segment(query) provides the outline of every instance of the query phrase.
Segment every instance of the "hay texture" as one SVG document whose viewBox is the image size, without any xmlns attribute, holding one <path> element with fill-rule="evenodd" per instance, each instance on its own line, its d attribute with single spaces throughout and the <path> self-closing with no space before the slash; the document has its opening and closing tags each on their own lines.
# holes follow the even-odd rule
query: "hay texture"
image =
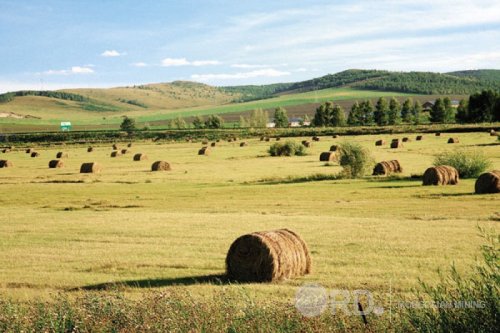
<svg viewBox="0 0 500 333">
<path fill-rule="evenodd" d="M 90 162 L 88 163 L 84 163 L 82 164 L 80 169 L 80 173 L 98 173 L 102 171 L 102 168 L 98 163 L 94 162 Z"/>
<path fill-rule="evenodd" d="M 422 135 L 418 135 L 417 137 L 416 135 L 416 141 L 422 141 L 423 137 Z"/>
<path fill-rule="evenodd" d="M 437 166 L 428 168 L 425 172 L 423 176 L 423 185 L 454 185 L 458 184 L 459 180 L 459 173 L 454 167 L 448 166 L 442 165 L 444 166 Z"/>
<path fill-rule="evenodd" d="M 134 155 L 133 160 L 135 161 L 139 161 L 148 160 L 148 156 L 145 154 L 142 153 L 138 153 Z"/>
<path fill-rule="evenodd" d="M 393 160 L 389 161 L 383 161 L 376 164 L 373 170 L 372 176 L 373 175 L 388 175 L 394 173 L 401 173 L 402 169 L 401 165 L 398 160 Z"/>
<path fill-rule="evenodd" d="M 320 154 L 320 161 L 324 162 L 328 162 L 335 161 L 337 158 L 336 152 L 330 151 L 328 152 L 324 152 Z"/>
<path fill-rule="evenodd" d="M 121 156 L 121 152 L 119 151 L 112 151 L 110 155 L 110 157 L 114 158 L 120 156 Z"/>
<path fill-rule="evenodd" d="M 171 167 L 169 163 L 165 161 L 157 161 L 153 163 L 151 169 L 153 171 L 170 171 L 171 169 Z"/>
<path fill-rule="evenodd" d="M 398 139 L 393 139 L 395 140 L 392 140 L 390 147 L 392 149 L 402 148 L 403 146 L 402 142 Z"/>
<path fill-rule="evenodd" d="M 475 193 L 477 194 L 500 193 L 500 170 L 492 170 L 494 171 L 484 173 L 480 175 L 476 181 L 475 186 Z"/>
<path fill-rule="evenodd" d="M 5 160 L 0 160 L 0 168 L 13 167 L 13 163 L 11 161 Z"/>
<path fill-rule="evenodd" d="M 459 143 L 459 139 L 457 138 L 449 138 L 447 143 L 449 144 L 458 143 Z"/>
<path fill-rule="evenodd" d="M 40 155 L 38 152 L 34 151 L 32 151 L 30 156 L 33 158 L 41 156 Z"/>
<path fill-rule="evenodd" d="M 58 159 L 63 158 L 67 158 L 69 157 L 68 153 L 63 152 L 59 152 L 56 154 L 56 158 Z"/>
<path fill-rule="evenodd" d="M 226 271 L 229 278 L 237 281 L 248 282 L 269 282 L 287 279 L 311 273 L 311 258 L 307 245 L 301 237 L 292 231 L 285 229 L 280 230 L 257 232 L 241 236 L 232 243 L 226 257 Z"/>
<path fill-rule="evenodd" d="M 375 143 L 376 146 L 382 146 L 386 144 L 386 141 L 384 140 L 377 140 Z"/>
<path fill-rule="evenodd" d="M 207 147 L 203 147 L 198 151 L 198 155 L 208 155 L 206 156 L 210 155 L 210 149 Z"/>
<path fill-rule="evenodd" d="M 59 160 L 51 160 L 49 163 L 49 168 L 62 168 L 64 166 L 64 162 L 63 161 L 58 159 Z"/>
</svg>

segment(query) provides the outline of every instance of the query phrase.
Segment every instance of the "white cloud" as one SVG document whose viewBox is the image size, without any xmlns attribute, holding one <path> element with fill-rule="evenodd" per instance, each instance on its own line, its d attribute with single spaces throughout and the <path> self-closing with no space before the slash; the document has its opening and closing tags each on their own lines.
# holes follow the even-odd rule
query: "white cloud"
<svg viewBox="0 0 500 333">
<path fill-rule="evenodd" d="M 119 57 L 127 54 L 125 52 L 121 53 L 115 50 L 105 50 L 102 54 L 101 52 L 101 56 L 106 57 Z"/>
<path fill-rule="evenodd" d="M 163 58 L 161 65 L 164 67 L 190 66 L 195 66 L 200 67 L 198 66 L 218 65 L 222 63 L 216 60 L 200 60 L 190 61 L 185 58 L 165 58 L 164 60 Z"/>
<path fill-rule="evenodd" d="M 231 73 L 209 74 L 195 74 L 191 75 L 191 79 L 196 80 L 202 81 L 219 80 L 231 80 L 246 79 L 260 77 L 277 77 L 286 76 L 291 74 L 290 72 L 280 71 L 275 69 L 269 68 L 267 69 L 258 70 L 247 72 Z"/>
<path fill-rule="evenodd" d="M 95 73 L 93 69 L 87 66 L 74 66 L 70 68 L 72 69 L 56 70 L 51 70 L 45 71 L 38 74 L 53 75 L 61 75 L 82 74 L 90 74 Z"/>
<path fill-rule="evenodd" d="M 146 67 L 149 65 L 143 62 L 135 62 L 137 63 L 132 63 L 131 66 L 138 67 Z"/>
<path fill-rule="evenodd" d="M 248 69 L 253 68 L 261 68 L 270 67 L 265 65 L 245 64 L 233 64 L 229 67 L 238 68 Z"/>
</svg>

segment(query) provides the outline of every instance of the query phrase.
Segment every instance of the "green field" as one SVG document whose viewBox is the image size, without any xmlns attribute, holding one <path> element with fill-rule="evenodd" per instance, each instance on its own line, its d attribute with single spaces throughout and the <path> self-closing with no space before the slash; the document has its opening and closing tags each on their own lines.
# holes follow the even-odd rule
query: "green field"
<svg viewBox="0 0 500 333">
<path fill-rule="evenodd" d="M 243 233 L 289 227 L 301 234 L 309 245 L 313 259 L 313 273 L 305 277 L 279 283 L 232 285 L 224 288 L 245 289 L 258 298 L 290 301 L 298 287 L 307 282 L 319 283 L 328 288 L 368 289 L 383 299 L 390 289 L 397 294 L 405 294 L 418 285 L 417 278 L 434 284 L 438 279 L 437 269 L 446 270 L 453 262 L 465 275 L 477 256 L 482 240 L 477 234 L 477 225 L 497 230 L 500 213 L 498 195 L 473 195 L 474 179 L 462 180 L 458 186 L 422 187 L 420 181 L 408 179 L 409 175 L 420 174 L 432 163 L 434 154 L 457 147 L 482 150 L 491 158 L 495 169 L 500 169 L 500 151 L 494 138 L 485 133 L 446 134 L 439 138 L 428 134 L 421 143 L 414 141 L 397 150 L 374 146 L 374 140 L 388 136 L 360 136 L 335 139 L 324 137 L 311 148 L 307 156 L 275 158 L 266 155 L 269 144 L 252 139 L 247 147 L 225 142 L 214 148 L 210 156 L 197 156 L 200 143 L 165 143 L 135 142 L 131 151 L 147 153 L 150 161 L 132 162 L 132 154 L 110 159 L 111 145 L 99 146 L 91 154 L 82 146 L 37 147 L 41 157 L 31 158 L 20 147 L 15 151 L 1 155 L 14 163 L 14 167 L 0 169 L 2 195 L 0 201 L 4 218 L 0 226 L 0 294 L 17 299 L 31 299 L 77 288 L 86 288 L 105 283 L 123 283 L 126 293 L 136 295 L 152 288 L 185 288 L 196 294 L 206 294 L 222 288 L 216 284 L 194 282 L 191 277 L 203 281 L 215 274 L 223 274 L 225 256 L 231 242 Z M 318 160 L 319 153 L 344 140 L 355 141 L 369 147 L 376 160 L 399 159 L 404 169 L 401 179 L 391 180 L 371 176 L 361 180 L 343 180 L 294 183 L 293 178 L 315 174 L 332 174 L 341 170 L 337 165 L 327 166 Z M 103 165 L 102 174 L 79 175 L 79 165 L 87 161 L 97 161 Z M 47 164 L 59 151 L 66 151 L 70 154 L 63 169 L 48 169 Z M 170 161 L 172 172 L 153 173 L 149 171 L 152 162 L 161 159 Z M 458 136 L 461 143 L 453 146 L 446 144 L 447 136 Z M 284 181 L 290 175 L 292 182 Z"/>
</svg>

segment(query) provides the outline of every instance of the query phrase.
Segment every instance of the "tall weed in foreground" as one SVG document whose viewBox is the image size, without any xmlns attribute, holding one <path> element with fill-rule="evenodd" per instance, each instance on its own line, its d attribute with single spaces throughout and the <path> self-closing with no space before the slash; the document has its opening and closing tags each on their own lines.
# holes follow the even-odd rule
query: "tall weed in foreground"
<svg viewBox="0 0 500 333">
<path fill-rule="evenodd" d="M 472 277 L 463 278 L 453 266 L 451 272 L 447 277 L 442 276 L 441 281 L 437 286 L 433 287 L 421 282 L 423 291 L 417 293 L 418 304 L 425 306 L 407 308 L 401 315 L 402 323 L 400 330 L 406 332 L 497 332 L 500 327 L 500 288 L 499 235 L 492 236 L 480 228 L 483 237 L 487 240 L 487 244 L 482 246 L 482 255 L 483 263 L 476 266 L 472 269 Z"/>
<path fill-rule="evenodd" d="M 344 142 L 340 144 L 339 155 L 339 163 L 343 168 L 342 177 L 347 178 L 359 178 L 364 176 L 373 165 L 374 161 L 368 150 L 362 146 L 358 143 L 348 142 Z"/>
<path fill-rule="evenodd" d="M 478 150 L 469 151 L 461 149 L 458 150 L 445 152 L 435 157 L 434 165 L 448 165 L 454 167 L 459 173 L 460 178 L 475 178 L 492 166 L 491 162 L 484 153 Z"/>
<path fill-rule="evenodd" d="M 296 142 L 292 141 L 287 141 L 283 143 L 277 142 L 271 145 L 269 149 L 269 154 L 272 156 L 302 156 L 306 155 L 306 148 L 302 145 Z"/>
</svg>

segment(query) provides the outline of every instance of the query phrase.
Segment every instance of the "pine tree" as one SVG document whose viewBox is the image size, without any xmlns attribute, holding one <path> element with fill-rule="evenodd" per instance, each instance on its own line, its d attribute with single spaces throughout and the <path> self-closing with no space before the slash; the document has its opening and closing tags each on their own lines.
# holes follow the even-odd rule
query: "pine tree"
<svg viewBox="0 0 500 333">
<path fill-rule="evenodd" d="M 468 104 L 466 100 L 465 99 L 461 99 L 457 108 L 456 120 L 461 123 L 465 123 L 469 121 L 468 108 Z"/>
<path fill-rule="evenodd" d="M 455 121 L 455 111 L 452 106 L 451 103 L 451 101 L 449 97 L 445 97 L 443 100 L 444 108 L 445 110 L 443 122 L 446 123 L 454 123 Z"/>
<path fill-rule="evenodd" d="M 388 121 L 389 125 L 395 125 L 399 123 L 400 123 L 401 117 L 401 109 L 399 101 L 396 98 L 392 97 L 389 104 L 389 108 Z"/>
<path fill-rule="evenodd" d="M 431 122 L 435 123 L 439 123 L 444 122 L 445 116 L 445 108 L 442 98 L 437 98 L 439 99 L 436 99 L 434 104 L 430 112 L 430 118 Z"/>
<path fill-rule="evenodd" d="M 404 101 L 404 102 L 401 109 L 401 115 L 403 122 L 410 123 L 412 122 L 412 112 L 413 102 L 411 98 L 409 98 Z"/>
<path fill-rule="evenodd" d="M 332 109 L 330 121 L 330 126 L 336 127 L 345 126 L 346 123 L 344 110 L 338 105 L 334 105 Z"/>
<path fill-rule="evenodd" d="M 133 132 L 137 130 L 135 123 L 135 120 L 126 116 L 125 116 L 120 126 L 120 129 L 123 131 L 129 133 L 127 134 L 132 134 Z"/>
<path fill-rule="evenodd" d="M 274 119 L 275 125 L 275 127 L 280 128 L 288 127 L 289 126 L 289 122 L 286 110 L 284 108 L 280 107 L 279 107 L 275 109 Z"/>
<path fill-rule="evenodd" d="M 375 123 L 380 126 L 384 126 L 388 124 L 388 107 L 386 99 L 384 97 L 380 97 L 377 102 L 376 107 L 375 105 L 374 119 Z"/>
<path fill-rule="evenodd" d="M 217 115 L 212 115 L 208 117 L 208 118 L 205 122 L 205 127 L 211 129 L 219 129 L 223 127 L 224 120 L 219 116 Z"/>
<path fill-rule="evenodd" d="M 374 122 L 374 115 L 373 106 L 370 100 L 366 100 L 361 103 L 359 108 L 360 110 L 360 119 L 359 124 L 362 125 L 372 125 Z"/>
<path fill-rule="evenodd" d="M 192 124 L 195 129 L 203 129 L 205 126 L 203 117 L 202 117 L 198 115 L 193 119 Z"/>
<path fill-rule="evenodd" d="M 415 125 L 419 125 L 421 121 L 422 107 L 420 102 L 418 101 L 417 100 L 414 104 L 412 111 L 414 122 Z"/>
<path fill-rule="evenodd" d="M 350 113 L 349 113 L 347 121 L 348 125 L 353 126 L 361 125 L 360 124 L 360 112 L 361 112 L 359 104 L 357 100 L 352 106 L 351 109 Z"/>
<path fill-rule="evenodd" d="M 316 108 L 316 110 L 312 123 L 315 127 L 322 127 L 327 126 L 327 118 L 328 118 L 325 104 L 323 104 Z"/>
</svg>

